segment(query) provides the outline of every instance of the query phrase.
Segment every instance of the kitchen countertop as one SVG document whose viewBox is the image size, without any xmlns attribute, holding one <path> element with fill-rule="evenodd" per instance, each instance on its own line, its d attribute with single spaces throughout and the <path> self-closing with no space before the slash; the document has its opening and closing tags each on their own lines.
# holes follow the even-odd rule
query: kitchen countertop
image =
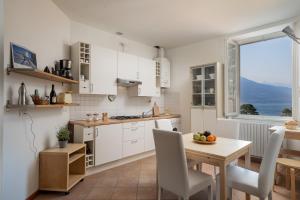
<svg viewBox="0 0 300 200">
<path fill-rule="evenodd" d="M 119 120 L 113 119 L 109 119 L 108 122 L 104 122 L 101 120 L 93 121 L 89 121 L 91 122 L 84 120 L 74 120 L 70 121 L 70 124 L 83 126 L 86 127 L 90 127 L 103 125 L 116 124 L 132 122 L 145 121 L 151 120 L 164 119 L 176 118 L 180 118 L 180 115 L 178 114 L 171 114 L 167 115 L 161 115 L 157 117 L 149 117 L 143 118 L 131 119 Z"/>
</svg>

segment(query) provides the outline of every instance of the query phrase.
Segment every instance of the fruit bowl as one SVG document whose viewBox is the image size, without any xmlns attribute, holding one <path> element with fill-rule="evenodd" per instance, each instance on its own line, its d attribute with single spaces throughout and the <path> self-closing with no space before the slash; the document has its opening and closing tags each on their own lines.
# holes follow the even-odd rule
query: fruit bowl
<svg viewBox="0 0 300 200">
<path fill-rule="evenodd" d="M 201 141 L 195 140 L 193 139 L 194 142 L 200 144 L 214 144 L 217 142 L 215 141 L 210 142 L 208 141 Z"/>
<path fill-rule="evenodd" d="M 205 131 L 204 133 L 198 132 L 193 135 L 193 140 L 195 143 L 204 144 L 215 144 L 216 142 L 217 137 L 209 132 L 210 131 Z"/>
</svg>

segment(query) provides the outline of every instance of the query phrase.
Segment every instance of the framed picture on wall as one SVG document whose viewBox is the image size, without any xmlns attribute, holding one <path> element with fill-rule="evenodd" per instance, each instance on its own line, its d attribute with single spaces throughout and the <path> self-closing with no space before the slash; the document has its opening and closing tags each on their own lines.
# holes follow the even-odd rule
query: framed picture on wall
<svg viewBox="0 0 300 200">
<path fill-rule="evenodd" d="M 35 53 L 26 48 L 21 46 L 14 43 L 11 43 L 11 53 L 12 67 L 14 68 L 31 69 L 35 69 L 37 68 L 37 64 L 36 55 Z"/>
</svg>

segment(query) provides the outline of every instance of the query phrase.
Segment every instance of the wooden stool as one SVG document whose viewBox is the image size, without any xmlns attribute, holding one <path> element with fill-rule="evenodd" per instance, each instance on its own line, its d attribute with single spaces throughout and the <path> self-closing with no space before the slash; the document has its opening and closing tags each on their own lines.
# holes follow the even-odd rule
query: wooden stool
<svg viewBox="0 0 300 200">
<path fill-rule="evenodd" d="M 296 185 L 295 179 L 296 175 L 295 171 L 298 170 L 300 170 L 300 160 L 298 160 L 287 158 L 278 158 L 277 160 L 277 164 L 284 166 L 287 170 L 286 171 L 286 176 L 291 175 L 288 177 L 286 177 L 286 186 L 288 186 L 288 181 L 290 178 L 291 194 L 291 198 L 292 200 L 296 200 L 296 190 L 295 183 Z"/>
</svg>

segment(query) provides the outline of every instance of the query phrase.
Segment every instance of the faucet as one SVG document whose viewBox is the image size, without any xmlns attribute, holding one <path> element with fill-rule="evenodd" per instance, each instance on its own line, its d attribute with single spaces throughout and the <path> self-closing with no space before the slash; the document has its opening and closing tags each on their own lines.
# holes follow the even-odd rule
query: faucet
<svg viewBox="0 0 300 200">
<path fill-rule="evenodd" d="M 145 112 L 142 112 L 142 118 L 148 117 L 147 116 L 151 111 L 152 113 L 152 107 L 151 109 Z M 151 116 L 152 116 L 152 115 L 151 114 Z"/>
</svg>

